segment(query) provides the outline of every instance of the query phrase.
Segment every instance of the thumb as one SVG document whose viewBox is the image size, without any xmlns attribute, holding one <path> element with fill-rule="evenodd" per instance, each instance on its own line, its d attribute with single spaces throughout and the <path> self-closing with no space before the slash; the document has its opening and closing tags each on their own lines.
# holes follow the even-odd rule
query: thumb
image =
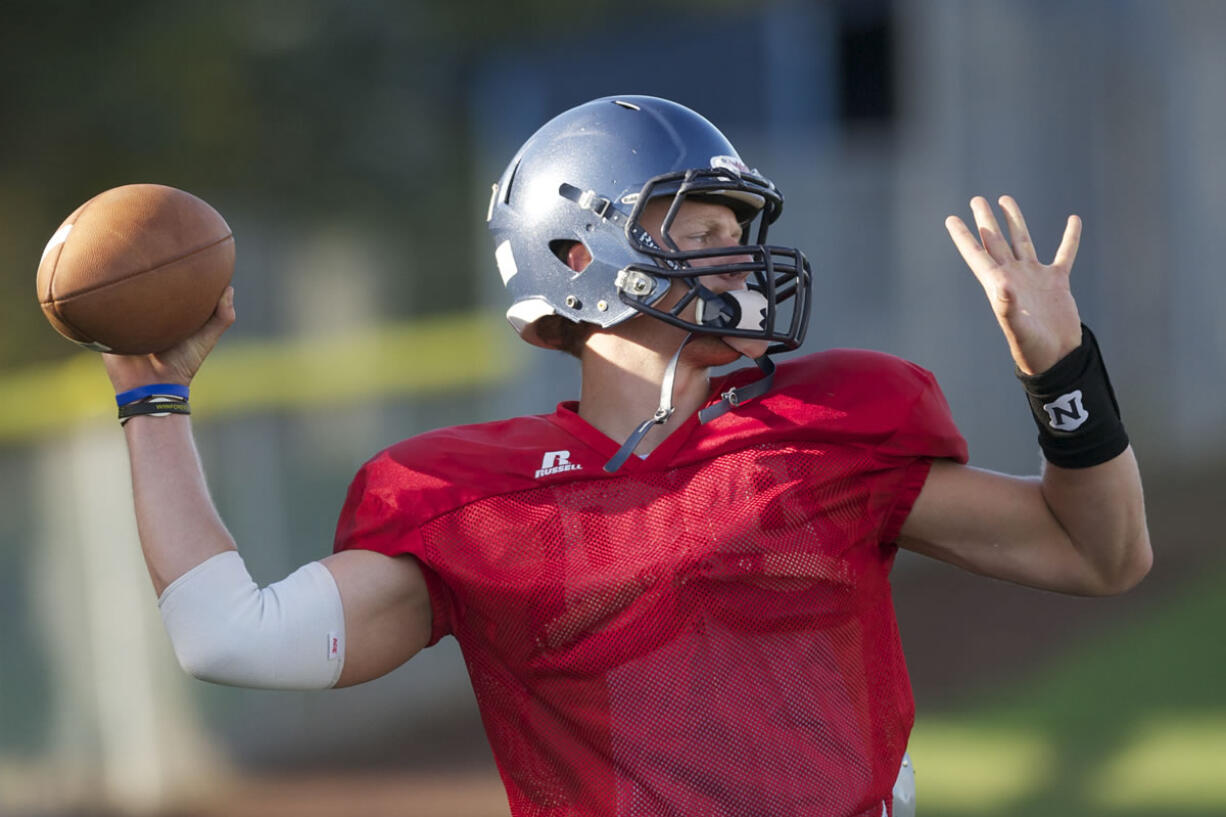
<svg viewBox="0 0 1226 817">
<path fill-rule="evenodd" d="M 236 321 L 236 312 L 234 306 L 234 287 L 227 287 L 220 298 L 213 314 L 204 325 L 180 345 L 160 355 L 166 365 L 175 370 L 189 381 L 193 378 L 224 333 Z"/>
<path fill-rule="evenodd" d="M 217 343 L 224 332 L 230 328 L 236 321 L 236 312 L 234 302 L 235 292 L 233 286 L 228 286 L 220 297 L 218 304 L 209 320 L 190 339 L 204 357 Z"/>
<path fill-rule="evenodd" d="M 214 313 L 206 323 L 204 328 L 213 338 L 214 343 L 236 321 L 235 296 L 234 286 L 227 286 L 220 299 Z"/>
</svg>

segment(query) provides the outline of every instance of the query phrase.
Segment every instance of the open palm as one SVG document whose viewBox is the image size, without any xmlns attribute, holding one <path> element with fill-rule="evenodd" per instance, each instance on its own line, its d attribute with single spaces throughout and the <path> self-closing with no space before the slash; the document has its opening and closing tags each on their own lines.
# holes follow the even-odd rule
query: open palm
<svg viewBox="0 0 1226 817">
<path fill-rule="evenodd" d="M 949 216 L 944 223 L 958 250 L 983 287 L 1008 343 L 1016 365 L 1024 374 L 1034 374 L 1048 369 L 1081 343 L 1080 317 L 1069 286 L 1069 276 L 1080 242 L 1081 220 L 1075 215 L 1069 217 L 1062 240 L 1051 264 L 1043 264 L 1039 261 L 1019 206 L 1011 196 L 1001 196 L 999 202 L 1008 225 L 1011 242 L 1005 238 L 989 203 L 980 195 L 970 202 L 978 231 L 978 239 L 958 216 Z"/>
</svg>

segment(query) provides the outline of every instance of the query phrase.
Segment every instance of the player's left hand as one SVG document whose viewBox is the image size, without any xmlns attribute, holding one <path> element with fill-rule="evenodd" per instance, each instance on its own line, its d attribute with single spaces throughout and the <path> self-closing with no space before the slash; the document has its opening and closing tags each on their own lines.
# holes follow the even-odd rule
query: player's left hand
<svg viewBox="0 0 1226 817">
<path fill-rule="evenodd" d="M 1013 198 L 1006 195 L 998 200 L 1007 221 L 1011 242 L 1004 237 L 991 207 L 985 198 L 976 195 L 970 203 L 978 230 L 978 240 L 959 216 L 948 216 L 945 225 L 958 250 L 983 287 L 1005 336 L 1017 367 L 1025 374 L 1035 374 L 1047 369 L 1081 344 L 1081 321 L 1069 285 L 1069 276 L 1080 242 L 1081 222 L 1077 215 L 1069 216 L 1062 240 L 1050 265 L 1039 262 L 1019 206 Z"/>
</svg>

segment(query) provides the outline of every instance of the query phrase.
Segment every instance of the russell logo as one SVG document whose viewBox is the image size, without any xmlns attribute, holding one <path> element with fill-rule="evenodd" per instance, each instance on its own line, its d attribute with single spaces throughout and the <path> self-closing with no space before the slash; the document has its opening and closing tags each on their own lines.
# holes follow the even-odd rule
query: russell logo
<svg viewBox="0 0 1226 817">
<path fill-rule="evenodd" d="M 581 470 L 583 466 L 569 462 L 570 451 L 566 450 L 560 451 L 549 451 L 544 454 L 541 466 L 534 474 L 535 478 L 539 479 L 546 476 L 568 471 Z"/>
</svg>

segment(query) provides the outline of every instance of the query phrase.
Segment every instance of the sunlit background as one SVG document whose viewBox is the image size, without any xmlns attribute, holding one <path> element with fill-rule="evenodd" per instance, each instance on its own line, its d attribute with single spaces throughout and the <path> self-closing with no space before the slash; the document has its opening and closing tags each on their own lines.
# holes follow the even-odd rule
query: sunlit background
<svg viewBox="0 0 1226 817">
<path fill-rule="evenodd" d="M 506 807 L 454 639 L 365 687 L 309 695 L 212 687 L 181 674 L 165 639 L 137 548 L 122 438 L 99 361 L 56 336 L 34 302 L 34 274 L 43 245 L 67 213 L 102 189 L 138 181 L 186 188 L 220 209 L 237 235 L 237 322 L 194 385 L 195 426 L 217 504 L 262 584 L 330 551 L 332 528 L 351 474 L 379 448 L 429 427 L 546 411 L 575 393 L 577 372 L 569 358 L 521 345 L 508 326 L 483 222 L 489 187 L 518 145 L 552 114 L 601 94 L 645 93 L 669 97 L 707 114 L 788 197 L 775 237 L 805 249 L 817 270 L 817 296 L 807 349 L 857 345 L 902 354 L 937 373 L 978 465 L 1023 474 L 1038 467 L 1033 429 L 994 318 L 941 226 L 975 194 L 1011 193 L 1021 202 L 1042 257 L 1053 254 L 1067 214 L 1080 213 L 1086 229 L 1073 280 L 1083 317 L 1098 333 L 1145 476 L 1158 564 L 1143 586 L 1119 599 L 1083 600 L 1025 591 L 903 555 L 893 582 L 920 714 L 912 741 L 922 817 L 973 815 L 1221 815 L 1226 813 L 1226 554 L 1215 512 L 1226 494 L 1226 290 L 1226 4 L 1209 0 L 956 0 L 517 2 L 342 0 L 87 3 L 0 1 L 0 685 L 0 815 L 506 815 Z"/>
</svg>

